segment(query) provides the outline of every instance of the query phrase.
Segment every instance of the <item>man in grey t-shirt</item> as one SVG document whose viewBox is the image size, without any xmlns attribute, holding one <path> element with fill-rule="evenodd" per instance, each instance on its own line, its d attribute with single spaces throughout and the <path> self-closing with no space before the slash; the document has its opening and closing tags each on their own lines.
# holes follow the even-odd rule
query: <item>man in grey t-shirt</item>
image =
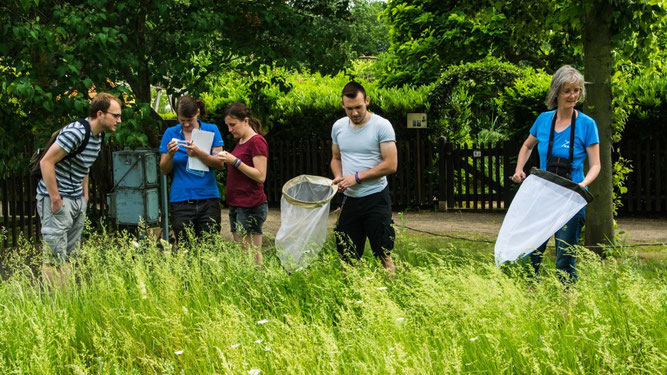
<svg viewBox="0 0 667 375">
<path fill-rule="evenodd" d="M 386 176 L 397 171 L 397 153 L 395 133 L 389 121 L 366 110 L 370 101 L 362 85 L 356 82 L 350 82 L 342 90 L 342 104 L 347 116 L 336 121 L 332 128 L 332 150 L 331 169 L 334 176 L 333 184 L 338 184 L 338 191 L 345 195 L 335 233 L 338 251 L 344 260 L 358 259 L 363 255 L 366 238 L 368 238 L 374 254 L 393 278 L 395 272 L 391 254 L 394 244 L 395 233 L 392 224 L 391 201 Z"/>
</svg>

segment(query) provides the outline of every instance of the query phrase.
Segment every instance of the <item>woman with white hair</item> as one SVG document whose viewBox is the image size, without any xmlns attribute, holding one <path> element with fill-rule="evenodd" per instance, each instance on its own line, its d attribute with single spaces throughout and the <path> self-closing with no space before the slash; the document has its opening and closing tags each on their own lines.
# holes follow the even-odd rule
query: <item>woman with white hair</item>
<svg viewBox="0 0 667 375">
<path fill-rule="evenodd" d="M 558 69 L 553 76 L 547 98 L 545 102 L 549 110 L 540 114 L 533 125 L 519 152 L 515 172 L 511 179 L 518 184 L 526 178 L 524 167 L 534 148 L 537 144 L 540 158 L 540 168 L 571 180 L 585 188 L 596 179 L 600 171 L 599 140 L 597 126 L 594 120 L 574 107 L 585 100 L 584 78 L 578 70 L 566 64 Z M 585 208 L 583 208 L 555 234 L 556 254 L 556 268 L 567 275 L 570 281 L 576 281 L 577 277 L 575 266 L 576 260 L 573 247 L 578 243 L 585 220 Z M 546 245 L 546 241 L 530 255 L 534 270 L 538 273 Z M 583 169 L 585 157 L 588 157 L 589 169 L 585 175 Z"/>
</svg>

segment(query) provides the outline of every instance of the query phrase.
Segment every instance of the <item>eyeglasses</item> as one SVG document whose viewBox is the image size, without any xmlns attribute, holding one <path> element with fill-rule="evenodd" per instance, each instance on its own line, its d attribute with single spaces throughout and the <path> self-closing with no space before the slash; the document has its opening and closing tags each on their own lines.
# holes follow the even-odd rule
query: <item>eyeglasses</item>
<svg viewBox="0 0 667 375">
<path fill-rule="evenodd" d="M 104 111 L 102 112 L 110 114 L 116 119 L 121 119 L 122 113 L 115 113 Z"/>
</svg>

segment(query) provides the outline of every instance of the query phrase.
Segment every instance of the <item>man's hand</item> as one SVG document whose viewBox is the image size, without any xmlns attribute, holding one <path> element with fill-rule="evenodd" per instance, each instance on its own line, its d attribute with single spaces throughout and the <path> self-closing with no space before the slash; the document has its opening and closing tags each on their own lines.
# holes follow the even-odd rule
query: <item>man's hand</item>
<svg viewBox="0 0 667 375">
<path fill-rule="evenodd" d="M 51 198 L 51 211 L 52 213 L 56 213 L 63 205 L 64 203 L 61 197 L 59 196 L 55 197 L 57 198 Z"/>
<path fill-rule="evenodd" d="M 357 185 L 357 183 L 354 174 L 349 175 L 335 178 L 332 184 L 338 184 L 338 192 L 343 192 L 350 187 Z"/>
</svg>

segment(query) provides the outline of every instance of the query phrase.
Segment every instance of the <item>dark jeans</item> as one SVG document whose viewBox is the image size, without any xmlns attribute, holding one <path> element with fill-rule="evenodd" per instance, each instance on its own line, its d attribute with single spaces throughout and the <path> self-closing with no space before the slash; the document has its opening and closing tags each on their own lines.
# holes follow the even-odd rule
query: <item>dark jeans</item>
<svg viewBox="0 0 667 375">
<path fill-rule="evenodd" d="M 359 259 L 363 255 L 366 239 L 368 237 L 374 256 L 383 258 L 389 255 L 394 246 L 395 232 L 392 226 L 391 197 L 387 186 L 383 191 L 359 198 L 345 197 L 342 205 L 338 223 L 334 231 L 338 252 L 345 261 L 352 259 Z"/>
<path fill-rule="evenodd" d="M 262 234 L 262 227 L 268 215 L 268 203 L 265 202 L 257 206 L 248 208 L 233 206 L 229 206 L 229 214 L 231 233 L 239 232 L 240 235 L 251 234 Z"/>
<path fill-rule="evenodd" d="M 220 233 L 221 225 L 221 211 L 219 198 L 210 198 L 212 199 L 193 200 L 178 202 L 172 202 L 170 207 L 171 213 L 172 227 L 177 240 L 186 236 L 185 231 L 186 227 L 191 226 L 196 237 L 201 238 L 205 231 Z"/>
<path fill-rule="evenodd" d="M 573 282 L 577 280 L 577 275 L 575 267 L 576 263 L 576 256 L 574 246 L 578 243 L 585 220 L 585 208 L 583 208 L 560 229 L 555 234 L 556 258 L 556 269 L 563 272 L 569 277 L 569 281 Z M 547 243 L 545 242 L 532 253 L 530 255 L 533 267 L 536 275 L 539 273 L 539 270 Z M 562 281 L 566 281 L 561 274 L 560 276 Z"/>
</svg>

